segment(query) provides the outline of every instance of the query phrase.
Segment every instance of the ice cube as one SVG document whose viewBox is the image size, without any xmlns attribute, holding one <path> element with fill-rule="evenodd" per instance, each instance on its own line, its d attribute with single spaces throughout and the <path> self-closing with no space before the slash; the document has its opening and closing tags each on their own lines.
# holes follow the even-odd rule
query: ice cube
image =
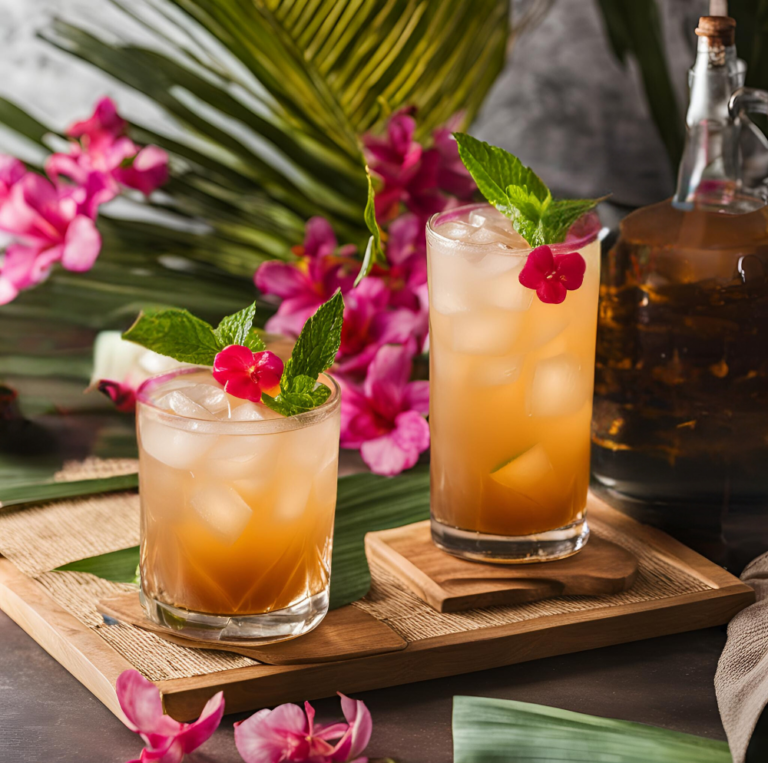
<svg viewBox="0 0 768 763">
<path fill-rule="evenodd" d="M 592 372 L 592 368 L 583 368 L 580 359 L 571 353 L 563 353 L 556 356 L 539 361 L 535 368 L 528 400 L 529 412 L 535 416 L 564 416 L 574 413 L 580 409 L 587 399 L 589 388 L 588 374 Z"/>
<path fill-rule="evenodd" d="M 506 243 L 509 238 L 508 232 L 499 227 L 488 224 L 474 230 L 468 240 L 473 244 Z"/>
<path fill-rule="evenodd" d="M 519 282 L 519 275 L 524 265 L 518 258 L 507 255 L 507 259 L 512 260 L 511 267 L 505 272 L 490 280 L 486 285 L 486 298 L 489 304 L 505 310 L 516 311 L 527 311 L 531 306 L 535 291 L 525 287 Z"/>
<path fill-rule="evenodd" d="M 162 408 L 168 409 L 180 416 L 192 419 L 215 420 L 217 417 L 207 409 L 187 395 L 185 387 L 185 391 L 175 390 L 163 396 L 157 400 L 157 405 Z"/>
<path fill-rule="evenodd" d="M 217 438 L 214 434 L 202 434 L 193 430 L 178 429 L 146 417 L 141 417 L 139 423 L 139 430 L 142 449 L 152 457 L 172 468 L 188 470 L 193 469 L 212 446 Z"/>
<path fill-rule="evenodd" d="M 477 361 L 473 369 L 472 377 L 479 386 L 496 386 L 513 384 L 517 381 L 521 373 L 524 361 L 524 356 L 514 355 L 500 358 L 493 358 Z"/>
<path fill-rule="evenodd" d="M 223 484 L 212 483 L 199 488 L 191 495 L 190 504 L 197 514 L 203 520 L 207 529 L 227 545 L 233 545 L 242 534 L 252 517 L 252 510 L 237 492 L 230 486 Z"/>
<path fill-rule="evenodd" d="M 225 391 L 219 387 L 212 384 L 195 384 L 183 388 L 182 393 L 191 400 L 204 408 L 210 413 L 219 418 L 229 410 L 229 399 Z"/>
<path fill-rule="evenodd" d="M 546 305 L 546 312 L 539 311 L 530 325 L 530 331 L 526 332 L 525 350 L 530 351 L 545 347 L 554 340 L 560 338 L 563 333 L 570 323 L 570 317 L 561 305 L 554 306 Z"/>
<path fill-rule="evenodd" d="M 233 408 L 229 418 L 234 421 L 253 421 L 283 418 L 280 414 L 272 410 L 265 405 L 247 401 Z"/>
<path fill-rule="evenodd" d="M 499 247 L 491 249 L 480 258 L 476 259 L 473 263 L 475 271 L 484 279 L 481 285 L 482 298 L 485 303 L 486 296 L 486 288 L 490 285 L 487 279 L 494 279 L 501 275 L 513 270 L 517 273 L 521 267 L 520 259 L 514 255 L 510 254 L 505 250 Z"/>
<path fill-rule="evenodd" d="M 505 225 L 511 229 L 511 225 L 509 219 L 500 212 L 494 208 L 489 207 L 481 210 L 475 210 L 470 213 L 469 220 L 470 225 L 478 227 L 488 224 L 496 225 L 503 228 Z"/>
<path fill-rule="evenodd" d="M 467 288 L 467 281 L 472 277 L 469 265 L 461 253 L 456 251 L 445 253 L 432 252 L 429 273 L 431 307 L 441 313 L 447 315 L 467 310 L 469 306 L 469 294 Z"/>
<path fill-rule="evenodd" d="M 476 231 L 471 226 L 459 221 L 454 221 L 445 223 L 437 228 L 437 233 L 451 239 L 458 241 L 465 240 Z"/>
<path fill-rule="evenodd" d="M 313 483 L 311 477 L 305 473 L 293 479 L 282 480 L 274 493 L 274 501 L 270 509 L 273 519 L 280 522 L 292 522 L 303 515 L 307 507 Z"/>
<path fill-rule="evenodd" d="M 206 463 L 207 471 L 219 477 L 231 479 L 243 479 L 253 476 L 256 472 L 271 471 L 276 466 L 281 446 L 280 435 L 264 434 L 262 435 L 222 435 L 219 440 L 210 450 Z"/>
<path fill-rule="evenodd" d="M 308 479 L 331 463 L 337 460 L 339 451 L 339 427 L 337 421 L 333 418 L 329 418 L 320 423 L 282 435 L 286 444 L 285 458 L 296 465 L 303 473 L 310 472 Z"/>
<path fill-rule="evenodd" d="M 453 351 L 461 353 L 480 355 L 505 355 L 510 351 L 520 332 L 522 321 L 520 317 L 508 312 L 494 309 L 461 313 L 452 316 L 452 327 Z"/>
</svg>

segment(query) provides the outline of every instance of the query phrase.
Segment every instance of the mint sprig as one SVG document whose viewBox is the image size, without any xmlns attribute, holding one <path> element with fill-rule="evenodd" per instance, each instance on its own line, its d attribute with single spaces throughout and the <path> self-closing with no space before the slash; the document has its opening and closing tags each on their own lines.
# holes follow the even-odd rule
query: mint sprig
<svg viewBox="0 0 768 763">
<path fill-rule="evenodd" d="M 310 410 L 324 403 L 330 395 L 331 391 L 327 386 L 317 381 L 319 374 L 331 367 L 334 362 L 340 346 L 344 307 L 343 296 L 338 290 L 332 298 L 318 308 L 317 312 L 306 322 L 296 342 L 290 359 L 286 362 L 280 384 L 280 393 L 274 398 L 262 393 L 262 401 L 271 409 L 285 416 L 290 416 Z"/>
<path fill-rule="evenodd" d="M 493 146 L 464 133 L 454 133 L 460 157 L 485 198 L 503 214 L 511 219 L 514 229 L 523 236 L 530 246 L 534 247 L 563 241 L 571 225 L 584 214 L 606 198 L 578 200 L 554 200 L 546 184 L 528 167 L 512 154 L 498 147 Z"/>
<path fill-rule="evenodd" d="M 181 362 L 199 365 L 212 366 L 216 355 L 227 346 L 234 344 L 244 345 L 254 352 L 264 351 L 266 345 L 253 329 L 256 307 L 254 303 L 245 309 L 224 318 L 215 329 L 208 323 L 183 309 L 148 310 L 141 312 L 132 326 L 122 334 L 122 338 L 140 345 L 159 354 L 173 358 Z"/>
</svg>

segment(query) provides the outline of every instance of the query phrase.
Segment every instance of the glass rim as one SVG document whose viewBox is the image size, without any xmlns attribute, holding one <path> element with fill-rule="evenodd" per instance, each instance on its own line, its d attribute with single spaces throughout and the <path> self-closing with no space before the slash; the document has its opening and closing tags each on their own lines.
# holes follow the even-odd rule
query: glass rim
<svg viewBox="0 0 768 763">
<path fill-rule="evenodd" d="M 439 233 L 438 226 L 478 209 L 487 208 L 495 209 L 489 202 L 480 202 L 457 207 L 434 214 L 428 219 L 426 228 L 427 237 L 432 236 L 442 242 L 478 250 L 490 251 L 507 256 L 526 256 L 537 247 L 530 246 L 515 248 L 499 242 L 475 243 L 452 239 Z M 571 227 L 569 234 L 576 229 L 575 235 L 563 242 L 548 245 L 554 254 L 559 254 L 578 251 L 599 238 L 602 225 L 595 210 L 591 210 L 580 217 Z"/>
<path fill-rule="evenodd" d="M 331 388 L 331 394 L 326 401 L 314 409 L 291 416 L 251 421 L 233 421 L 229 419 L 202 419 L 183 416 L 177 413 L 159 407 L 151 398 L 151 392 L 157 386 L 180 376 L 203 371 L 210 373 L 210 367 L 202 366 L 185 366 L 147 378 L 139 387 L 136 394 L 137 406 L 147 409 L 162 422 L 175 428 L 205 434 L 249 435 L 266 434 L 274 434 L 302 429 L 323 421 L 339 409 L 341 398 L 341 388 L 335 378 L 326 372 L 321 374 L 319 378 Z"/>
</svg>

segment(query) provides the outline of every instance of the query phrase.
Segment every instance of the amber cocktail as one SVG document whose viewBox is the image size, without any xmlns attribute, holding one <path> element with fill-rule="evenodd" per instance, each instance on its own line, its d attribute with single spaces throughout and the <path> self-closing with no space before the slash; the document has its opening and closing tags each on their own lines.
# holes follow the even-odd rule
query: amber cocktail
<svg viewBox="0 0 768 763">
<path fill-rule="evenodd" d="M 151 619 L 202 638 L 274 641 L 301 635 L 316 626 L 327 612 L 339 452 L 340 392 L 332 378 L 321 374 L 320 380 L 332 389 L 329 399 L 317 409 L 286 418 L 261 405 L 226 394 L 207 369 L 192 368 L 150 380 L 141 388 L 137 415 L 140 456 L 142 600 Z"/>
<path fill-rule="evenodd" d="M 427 228 L 430 305 L 430 362 L 431 502 L 433 539 L 440 547 L 462 557 L 504 562 L 523 562 L 562 558 L 578 551 L 589 538 L 585 510 L 589 479 L 590 437 L 599 279 L 599 223 L 594 215 L 579 222 L 566 243 L 551 245 L 552 253 L 578 252 L 586 262 L 583 284 L 558 304 L 547 304 L 518 280 L 531 248 L 512 228 L 509 220 L 486 204 L 450 211 L 433 217 Z"/>
</svg>

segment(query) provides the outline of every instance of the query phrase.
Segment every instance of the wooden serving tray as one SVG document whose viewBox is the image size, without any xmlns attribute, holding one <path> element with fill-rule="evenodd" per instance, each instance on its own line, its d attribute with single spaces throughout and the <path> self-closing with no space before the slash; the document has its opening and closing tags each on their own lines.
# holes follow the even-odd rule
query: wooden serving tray
<svg viewBox="0 0 768 763">
<path fill-rule="evenodd" d="M 208 698 L 221 689 L 225 693 L 227 713 L 251 710 L 284 702 L 320 698 L 340 691 L 350 693 L 496 667 L 546 657 L 723 624 L 755 599 L 753 590 L 728 572 L 661 532 L 637 523 L 590 495 L 588 507 L 594 528 L 601 526 L 603 534 L 624 537 L 641 563 L 637 583 L 629 591 L 605 597 L 570 597 L 520 605 L 442 614 L 431 609 L 373 563 L 373 591 L 358 605 L 394 630 L 408 643 L 402 650 L 310 664 L 257 664 L 188 677 L 156 681 L 167 713 L 181 721 L 197 717 Z M 0 558 L 0 607 L 56 659 L 122 719 L 114 688 L 118 674 L 134 665 L 99 634 L 99 628 L 89 627 L 61 606 L 40 582 L 23 574 L 8 559 Z M 639 593 L 656 585 L 654 597 L 643 600 Z M 653 581 L 651 571 L 658 570 L 659 581 Z M 675 575 L 686 582 L 675 587 Z"/>
</svg>

